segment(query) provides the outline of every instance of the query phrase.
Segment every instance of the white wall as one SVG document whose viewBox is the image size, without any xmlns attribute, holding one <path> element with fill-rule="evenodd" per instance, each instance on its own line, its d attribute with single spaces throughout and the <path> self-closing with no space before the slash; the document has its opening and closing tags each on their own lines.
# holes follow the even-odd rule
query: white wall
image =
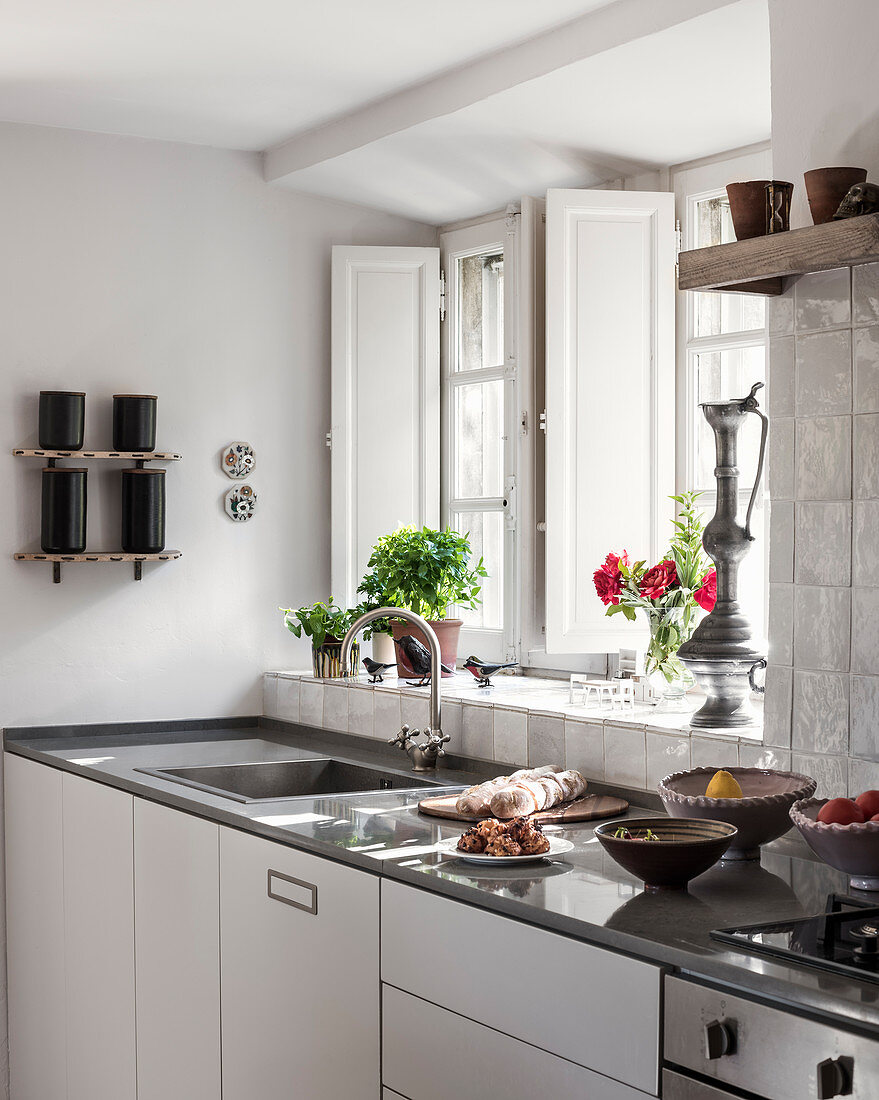
<svg viewBox="0 0 879 1100">
<path fill-rule="evenodd" d="M 871 181 L 879 182 L 879 98 L 876 94 L 877 38 L 879 34 L 879 6 L 870 0 L 770 0 L 773 175 L 795 184 L 792 212 L 792 226 L 811 225 L 803 182 L 804 170 L 834 165 L 867 167 Z"/>
<path fill-rule="evenodd" d="M 307 647 L 283 629 L 277 607 L 329 596 L 329 455 L 323 440 L 329 425 L 329 297 L 331 244 L 434 244 L 434 229 L 372 211 L 304 196 L 264 184 L 255 155 L 18 125 L 0 125 L 0 441 L 0 466 L 8 497 L 0 538 L 0 591 L 3 631 L 0 647 L 0 725 L 198 717 L 260 713 L 263 670 L 307 662 Z M 39 549 L 40 460 L 13 459 L 12 446 L 37 446 L 37 393 L 42 387 L 87 390 L 86 446 L 111 447 L 111 396 L 115 391 L 156 393 L 158 401 L 158 446 L 183 452 L 184 461 L 168 466 L 167 544 L 183 550 L 181 561 L 144 567 L 144 580 L 134 584 L 130 565 L 68 565 L 61 586 L 51 584 L 51 566 L 13 562 L 13 551 Z M 252 442 L 258 458 L 252 483 L 260 496 L 259 513 L 246 525 L 234 525 L 222 511 L 222 495 L 232 484 L 219 470 L 218 451 L 234 438 Z M 119 546 L 119 464 L 89 463 L 89 549 Z"/>
</svg>

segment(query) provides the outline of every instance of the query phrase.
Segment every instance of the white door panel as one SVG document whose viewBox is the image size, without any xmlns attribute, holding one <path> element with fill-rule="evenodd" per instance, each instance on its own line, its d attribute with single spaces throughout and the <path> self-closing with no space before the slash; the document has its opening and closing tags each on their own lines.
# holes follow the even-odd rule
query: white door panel
<svg viewBox="0 0 879 1100">
<path fill-rule="evenodd" d="M 547 650 L 552 653 L 610 652 L 643 639 L 647 624 L 639 630 L 619 618 L 609 619 L 593 588 L 592 575 L 610 551 L 628 551 L 633 558 L 656 561 L 667 546 L 671 508 L 668 497 L 674 490 L 674 198 L 665 193 L 565 190 L 549 190 L 547 198 L 546 516 Z"/>
<path fill-rule="evenodd" d="M 439 249 L 433 248 L 338 246 L 333 248 L 332 334 L 332 595 L 341 606 L 356 604 L 355 592 L 376 539 L 403 524 L 438 526 L 439 517 L 440 457 L 439 294 Z"/>
</svg>

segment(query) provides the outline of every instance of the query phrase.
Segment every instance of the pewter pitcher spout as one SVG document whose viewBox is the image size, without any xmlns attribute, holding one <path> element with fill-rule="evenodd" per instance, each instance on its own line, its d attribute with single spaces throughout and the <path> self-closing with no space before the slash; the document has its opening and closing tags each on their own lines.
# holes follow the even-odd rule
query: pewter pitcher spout
<svg viewBox="0 0 879 1100">
<path fill-rule="evenodd" d="M 763 471 L 769 421 L 761 411 L 755 395 L 764 383 L 755 383 L 747 397 L 730 401 L 702 403 L 701 408 L 715 435 L 717 498 L 716 513 L 706 526 L 703 536 L 703 548 L 715 564 L 717 577 L 717 598 L 713 611 L 701 621 L 690 640 L 679 649 L 678 657 L 693 674 L 708 696 L 705 704 L 692 718 L 691 725 L 700 728 L 726 728 L 750 725 L 754 720 L 747 698 L 754 685 L 753 674 L 756 668 L 766 663 L 765 654 L 753 647 L 751 625 L 738 604 L 738 568 L 755 537 L 751 534 L 751 518 Z M 762 425 L 757 471 L 743 526 L 738 520 L 738 433 L 749 414 L 758 415 Z"/>
</svg>

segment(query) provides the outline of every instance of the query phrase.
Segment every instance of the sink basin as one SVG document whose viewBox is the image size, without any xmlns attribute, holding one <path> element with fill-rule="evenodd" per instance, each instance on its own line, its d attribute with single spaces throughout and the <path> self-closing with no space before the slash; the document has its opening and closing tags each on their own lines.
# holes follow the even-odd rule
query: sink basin
<svg viewBox="0 0 879 1100">
<path fill-rule="evenodd" d="M 242 802 L 249 803 L 302 797 L 344 794 L 369 791 L 398 790 L 441 786 L 442 782 L 327 758 L 302 760 L 196 766 L 161 769 L 139 769 L 147 774 L 180 783 Z"/>
</svg>

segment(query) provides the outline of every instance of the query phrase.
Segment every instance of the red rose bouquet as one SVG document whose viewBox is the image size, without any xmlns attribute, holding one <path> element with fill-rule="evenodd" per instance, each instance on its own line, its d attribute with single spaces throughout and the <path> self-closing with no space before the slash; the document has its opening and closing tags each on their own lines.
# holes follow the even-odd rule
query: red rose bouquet
<svg viewBox="0 0 879 1100">
<path fill-rule="evenodd" d="M 607 608 L 606 615 L 622 614 L 630 621 L 635 621 L 639 609 L 646 613 L 650 628 L 650 641 L 647 652 L 647 673 L 661 672 L 668 684 L 688 676 L 686 670 L 676 656 L 677 650 L 691 637 L 697 621 L 698 608 L 711 612 L 716 599 L 716 575 L 702 549 L 703 525 L 695 504 L 700 493 L 689 491 L 672 498 L 679 507 L 668 552 L 662 561 L 649 567 L 642 560 L 631 563 L 625 550 L 620 556 L 610 552 L 601 566 L 594 574 L 595 591 Z"/>
</svg>

